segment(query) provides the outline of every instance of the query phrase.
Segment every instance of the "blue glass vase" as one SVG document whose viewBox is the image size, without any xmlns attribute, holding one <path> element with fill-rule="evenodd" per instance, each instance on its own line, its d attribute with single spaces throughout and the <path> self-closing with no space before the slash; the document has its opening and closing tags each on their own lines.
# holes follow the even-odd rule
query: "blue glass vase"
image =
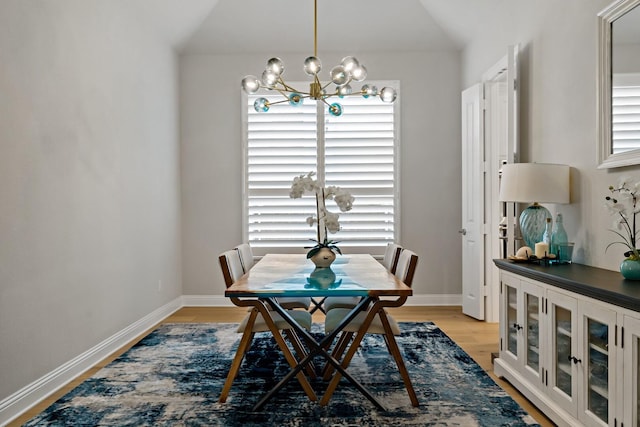
<svg viewBox="0 0 640 427">
<path fill-rule="evenodd" d="M 534 204 L 522 211 L 519 219 L 521 235 L 527 247 L 534 248 L 536 243 L 543 241 L 543 236 L 546 226 L 546 219 L 551 217 L 549 210 L 535 202 Z"/>
<path fill-rule="evenodd" d="M 640 260 L 629 259 L 625 259 L 620 266 L 620 271 L 624 278 L 630 280 L 640 280 Z"/>
</svg>

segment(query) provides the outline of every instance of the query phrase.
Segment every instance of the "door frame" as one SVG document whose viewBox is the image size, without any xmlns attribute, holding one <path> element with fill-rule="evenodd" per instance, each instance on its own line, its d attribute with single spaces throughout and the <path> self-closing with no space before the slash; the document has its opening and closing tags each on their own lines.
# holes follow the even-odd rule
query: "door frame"
<svg viewBox="0 0 640 427">
<path fill-rule="evenodd" d="M 519 113 L 518 45 L 508 46 L 506 55 L 483 74 L 480 85 L 480 101 L 482 113 L 479 138 L 482 152 L 482 175 L 477 177 L 481 180 L 482 193 L 483 233 L 482 269 L 480 273 L 484 280 L 484 308 L 469 313 L 463 308 L 464 313 L 488 322 L 498 322 L 500 294 L 499 269 L 493 264 L 493 259 L 506 257 L 514 254 L 516 246 L 515 235 L 516 213 L 516 204 L 499 202 L 500 175 L 503 164 L 517 162 L 519 155 L 518 119 Z M 476 317 L 474 312 L 482 313 L 482 317 Z M 463 258 L 463 269 L 467 263 Z M 463 283 L 463 300 L 465 287 Z"/>
<path fill-rule="evenodd" d="M 515 253 L 516 243 L 515 239 L 516 205 L 499 201 L 500 178 L 502 165 L 518 162 L 519 155 L 519 83 L 518 44 L 507 47 L 507 54 L 485 72 L 482 77 L 485 110 L 484 121 L 484 135 L 486 167 L 485 180 L 485 227 L 488 231 L 486 235 L 484 271 L 487 289 L 485 316 L 487 322 L 499 322 L 499 271 L 492 260 L 496 258 L 504 258 Z"/>
</svg>

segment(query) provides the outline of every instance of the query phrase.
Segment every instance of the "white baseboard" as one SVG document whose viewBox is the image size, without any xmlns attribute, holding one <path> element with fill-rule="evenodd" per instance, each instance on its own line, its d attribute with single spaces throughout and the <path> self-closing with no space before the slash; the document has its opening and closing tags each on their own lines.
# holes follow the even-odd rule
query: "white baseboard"
<svg viewBox="0 0 640 427">
<path fill-rule="evenodd" d="M 182 307 L 234 307 L 229 299 L 220 295 L 184 295 L 161 307 L 85 352 L 71 360 L 1 401 L 0 402 L 0 426 L 4 426 L 66 384 L 151 328 Z M 463 297 L 459 294 L 429 294 L 411 296 L 405 305 L 410 306 L 451 306 L 461 305 Z"/>
<path fill-rule="evenodd" d="M 182 298 L 179 297 L 156 310 L 90 349 L 62 365 L 8 397 L 0 401 L 0 426 L 4 426 L 69 382 L 148 330 L 182 307 Z"/>
</svg>

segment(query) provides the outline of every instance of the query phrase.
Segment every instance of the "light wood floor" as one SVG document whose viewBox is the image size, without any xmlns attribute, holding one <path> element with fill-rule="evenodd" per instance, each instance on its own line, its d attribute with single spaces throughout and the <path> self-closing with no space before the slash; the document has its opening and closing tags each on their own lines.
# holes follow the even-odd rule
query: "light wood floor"
<svg viewBox="0 0 640 427">
<path fill-rule="evenodd" d="M 527 411 L 543 426 L 555 426 L 552 422 L 548 419 L 507 382 L 496 377 L 493 373 L 491 358 L 492 353 L 497 353 L 498 349 L 499 336 L 498 325 L 478 321 L 462 314 L 460 307 L 411 307 L 407 306 L 389 310 L 396 320 L 410 322 L 432 321 L 461 347 L 504 389 Z M 181 309 L 166 319 L 161 323 L 240 322 L 247 310 L 234 307 L 230 308 L 214 307 L 188 307 Z M 61 389 L 9 424 L 10 427 L 19 426 L 41 412 L 54 402 L 132 346 L 150 331 L 148 331 Z M 314 321 L 323 322 L 323 315 L 318 312 L 314 315 Z"/>
</svg>

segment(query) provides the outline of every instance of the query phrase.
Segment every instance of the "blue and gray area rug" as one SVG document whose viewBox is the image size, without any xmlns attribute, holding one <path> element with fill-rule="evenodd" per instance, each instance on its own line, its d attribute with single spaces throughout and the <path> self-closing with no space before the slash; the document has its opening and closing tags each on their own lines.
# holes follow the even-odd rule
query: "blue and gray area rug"
<svg viewBox="0 0 640 427">
<path fill-rule="evenodd" d="M 288 372 L 289 368 L 269 333 L 258 334 L 234 384 L 226 404 L 218 404 L 218 397 L 239 341 L 235 324 L 169 324 L 161 326 L 120 357 L 27 423 L 26 426 L 279 426 L 488 426 L 529 426 L 537 423 L 463 351 L 433 323 L 401 323 L 402 335 L 397 338 L 421 405 L 417 408 L 411 406 L 401 379 L 381 336 L 368 335 L 350 367 L 350 372 L 380 399 L 389 411 L 379 411 L 344 379 L 327 407 L 309 401 L 296 381 L 291 382 L 265 406 L 262 412 L 252 412 L 253 405 Z M 319 380 L 312 383 L 318 395 L 322 394 L 326 384 Z"/>
</svg>

